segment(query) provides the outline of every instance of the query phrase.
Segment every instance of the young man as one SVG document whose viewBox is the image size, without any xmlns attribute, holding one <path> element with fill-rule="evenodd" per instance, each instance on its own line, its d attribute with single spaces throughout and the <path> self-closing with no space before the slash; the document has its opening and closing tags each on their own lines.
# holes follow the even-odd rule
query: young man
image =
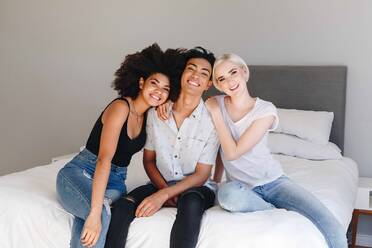
<svg viewBox="0 0 372 248">
<path fill-rule="evenodd" d="M 196 246 L 200 229 L 201 220 L 205 210 L 213 206 L 215 197 L 214 185 L 210 179 L 211 169 L 215 162 L 219 145 L 218 138 L 211 119 L 202 99 L 202 95 L 212 84 L 211 78 L 212 68 L 215 58 L 213 54 L 200 47 L 185 51 L 185 66 L 181 78 L 181 92 L 176 102 L 170 106 L 169 119 L 164 121 L 159 118 L 155 110 L 151 109 L 148 113 L 147 122 L 147 138 L 143 159 L 146 172 L 151 180 L 151 184 L 140 186 L 129 193 L 114 204 L 110 226 L 106 241 L 106 247 L 125 247 L 126 238 L 130 224 L 135 217 L 144 217 L 151 216 L 163 206 L 172 206 L 177 207 L 177 215 L 171 231 L 170 248 L 190 248 Z"/>
</svg>

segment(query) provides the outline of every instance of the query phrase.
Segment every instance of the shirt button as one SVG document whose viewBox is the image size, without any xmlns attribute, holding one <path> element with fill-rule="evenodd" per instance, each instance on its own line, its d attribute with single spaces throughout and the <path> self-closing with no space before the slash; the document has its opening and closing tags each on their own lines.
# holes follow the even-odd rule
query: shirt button
<svg viewBox="0 0 372 248">
<path fill-rule="evenodd" d="M 178 175 L 178 172 L 175 172 L 175 175 Z"/>
<path fill-rule="evenodd" d="M 177 158 L 179 156 L 176 155 L 173 157 Z"/>
<path fill-rule="evenodd" d="M 176 138 L 179 140 L 182 138 L 180 137 Z"/>
</svg>

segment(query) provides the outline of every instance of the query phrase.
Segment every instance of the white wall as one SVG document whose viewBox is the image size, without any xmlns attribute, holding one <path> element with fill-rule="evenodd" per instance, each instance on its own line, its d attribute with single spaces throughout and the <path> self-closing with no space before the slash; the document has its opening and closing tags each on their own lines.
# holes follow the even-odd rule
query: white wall
<svg viewBox="0 0 372 248">
<path fill-rule="evenodd" d="M 372 165 L 370 161 L 370 142 L 372 138 L 372 102 L 370 98 L 372 91 L 372 0 L 321 0 L 305 1 L 277 0 L 259 1 L 199 1 L 195 0 L 179 1 L 166 0 L 150 1 L 94 1 L 0 0 L 0 7 L 0 154 L 1 160 L 0 175 L 28 168 L 48 162 L 51 157 L 76 151 L 80 145 L 84 144 L 93 124 L 103 107 L 115 94 L 109 86 L 114 72 L 126 54 L 140 49 L 156 41 L 164 48 L 171 47 L 203 45 L 218 54 L 225 52 L 234 52 L 243 56 L 249 64 L 327 65 L 331 64 L 348 65 L 348 73 L 345 144 L 345 154 L 358 162 L 361 175 L 372 177 Z"/>
</svg>

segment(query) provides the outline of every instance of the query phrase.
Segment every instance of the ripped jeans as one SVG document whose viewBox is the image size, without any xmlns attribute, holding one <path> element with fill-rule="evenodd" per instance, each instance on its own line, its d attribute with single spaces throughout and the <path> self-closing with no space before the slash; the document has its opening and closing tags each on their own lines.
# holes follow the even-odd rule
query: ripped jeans
<svg viewBox="0 0 372 248">
<path fill-rule="evenodd" d="M 58 172 L 56 185 L 59 201 L 64 208 L 70 213 L 75 216 L 72 229 L 70 245 L 70 248 L 83 247 L 80 238 L 84 225 L 85 221 L 89 214 L 91 206 L 92 185 L 95 168 L 97 160 L 97 156 L 85 149 L 77 155 Z M 111 219 L 110 204 L 120 198 L 122 194 L 126 193 L 125 179 L 126 179 L 127 167 L 119 167 L 112 164 L 110 173 L 105 193 L 104 203 L 102 211 L 101 221 L 102 225 L 101 233 L 97 242 L 94 247 L 99 248 L 103 248 L 105 244 L 106 236 Z"/>
<path fill-rule="evenodd" d="M 213 206 L 215 198 L 215 193 L 209 188 L 205 186 L 191 188 L 180 194 L 177 201 L 177 215 L 170 234 L 170 248 L 192 248 L 196 247 L 198 240 L 202 218 L 205 210 Z M 106 244 L 105 248 L 124 248 L 126 244 L 126 241 L 130 225 L 135 217 L 135 212 L 140 203 L 147 197 L 158 191 L 156 187 L 151 184 L 147 184 L 139 187 L 129 192 L 127 196 L 120 198 L 113 206 L 112 210 L 113 216 L 107 236 Z M 156 233 L 159 230 L 149 230 Z"/>
</svg>

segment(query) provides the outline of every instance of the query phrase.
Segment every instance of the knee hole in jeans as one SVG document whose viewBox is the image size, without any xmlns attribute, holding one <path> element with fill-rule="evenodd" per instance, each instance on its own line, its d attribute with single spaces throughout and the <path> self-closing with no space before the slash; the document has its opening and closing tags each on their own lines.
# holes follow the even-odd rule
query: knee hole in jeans
<svg viewBox="0 0 372 248">
<path fill-rule="evenodd" d="M 91 175 L 85 170 L 83 170 L 83 175 L 87 178 L 92 180 L 93 179 Z"/>
<path fill-rule="evenodd" d="M 133 203 L 136 203 L 136 201 L 134 197 L 130 196 L 126 196 L 123 198 Z"/>
<path fill-rule="evenodd" d="M 114 201 L 113 207 L 118 208 L 125 208 L 125 209 L 129 207 L 135 206 L 136 205 L 136 201 L 135 198 L 134 198 L 130 196 L 126 196 L 121 198 L 120 199 L 115 202 Z"/>
</svg>

